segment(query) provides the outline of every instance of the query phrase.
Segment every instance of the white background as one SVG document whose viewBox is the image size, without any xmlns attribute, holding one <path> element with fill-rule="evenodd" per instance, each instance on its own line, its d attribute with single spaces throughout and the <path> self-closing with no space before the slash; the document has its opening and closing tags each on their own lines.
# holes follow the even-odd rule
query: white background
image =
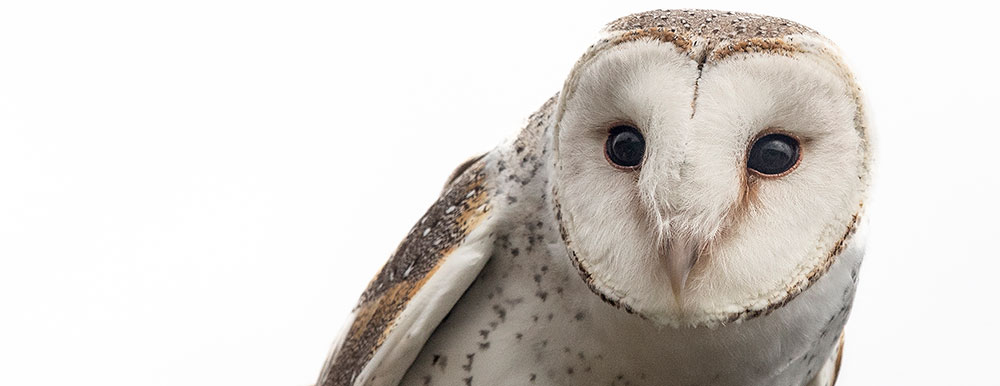
<svg viewBox="0 0 1000 386">
<path fill-rule="evenodd" d="M 998 155 L 997 13 L 952 1 L 946 8 L 884 7 L 874 1 L 847 3 L 649 2 L 608 5 L 490 2 L 492 6 L 460 4 L 201 0 L 197 1 L 30 1 L 0 3 L 0 385 L 308 385 L 315 379 L 330 344 L 366 283 L 434 199 L 453 166 L 514 134 L 527 116 L 560 87 L 565 76 L 604 23 L 624 14 L 656 8 L 695 7 L 750 11 L 790 18 L 817 29 L 841 45 L 867 96 L 879 147 L 877 184 L 870 209 L 872 235 L 849 331 L 841 385 L 996 385 L 998 330 Z"/>
</svg>

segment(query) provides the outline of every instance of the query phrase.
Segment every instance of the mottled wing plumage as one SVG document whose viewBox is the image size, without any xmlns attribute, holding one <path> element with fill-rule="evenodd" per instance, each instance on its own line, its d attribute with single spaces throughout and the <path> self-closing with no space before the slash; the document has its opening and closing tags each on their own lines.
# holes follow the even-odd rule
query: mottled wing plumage
<svg viewBox="0 0 1000 386">
<path fill-rule="evenodd" d="M 412 229 L 380 272 L 369 284 L 353 313 L 354 317 L 346 334 L 334 349 L 324 366 L 317 384 L 326 386 L 355 384 L 366 369 L 379 365 L 372 360 L 382 350 L 394 350 L 398 347 L 386 347 L 386 341 L 406 316 L 408 308 L 412 308 L 414 299 L 439 270 L 463 244 L 468 236 L 488 215 L 490 209 L 488 192 L 485 186 L 486 174 L 483 161 L 479 158 L 461 166 L 442 195 Z M 427 310 L 413 310 L 410 318 L 423 322 L 425 318 L 443 317 L 453 304 L 435 303 Z M 441 279 L 456 286 L 468 285 L 479 271 L 475 270 L 469 277 Z M 464 288 L 445 288 L 438 291 L 463 292 Z M 485 260 L 482 252 L 475 257 Z M 411 334 L 407 330 L 398 334 Z M 459 271 L 465 276 L 469 271 Z M 407 344 L 422 343 L 407 341 Z"/>
</svg>

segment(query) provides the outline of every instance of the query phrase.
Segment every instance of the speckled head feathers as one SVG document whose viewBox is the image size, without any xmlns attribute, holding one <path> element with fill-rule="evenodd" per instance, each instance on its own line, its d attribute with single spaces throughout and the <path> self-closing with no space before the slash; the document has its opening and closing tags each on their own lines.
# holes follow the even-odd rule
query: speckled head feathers
<svg viewBox="0 0 1000 386">
<path fill-rule="evenodd" d="M 622 17 L 608 24 L 604 30 L 611 32 L 620 32 L 655 29 L 660 28 L 677 34 L 690 40 L 701 39 L 712 41 L 739 40 L 754 38 L 781 38 L 789 35 L 806 34 L 817 34 L 810 28 L 788 20 L 769 16 L 729 11 L 703 10 L 657 10 L 638 13 Z"/>
</svg>

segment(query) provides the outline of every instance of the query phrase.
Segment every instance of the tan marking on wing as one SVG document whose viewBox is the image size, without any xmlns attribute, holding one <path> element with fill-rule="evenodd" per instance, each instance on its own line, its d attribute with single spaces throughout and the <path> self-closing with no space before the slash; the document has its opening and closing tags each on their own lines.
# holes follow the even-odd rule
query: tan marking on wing
<svg viewBox="0 0 1000 386">
<path fill-rule="evenodd" d="M 330 386 L 350 385 L 382 345 L 395 326 L 399 317 L 410 301 L 456 249 L 470 232 L 484 220 L 489 212 L 489 195 L 485 186 L 485 162 L 480 160 L 465 169 L 412 229 L 362 295 L 355 312 L 356 316 L 343 342 L 321 372 L 317 385 Z"/>
</svg>

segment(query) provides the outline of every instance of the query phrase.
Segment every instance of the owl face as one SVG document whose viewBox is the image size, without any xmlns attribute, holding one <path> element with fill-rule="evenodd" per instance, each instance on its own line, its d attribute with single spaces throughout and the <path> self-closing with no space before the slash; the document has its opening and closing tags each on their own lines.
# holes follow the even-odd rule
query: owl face
<svg viewBox="0 0 1000 386">
<path fill-rule="evenodd" d="M 779 308 L 820 277 L 833 262 L 856 227 L 868 183 L 869 149 L 858 90 L 831 43 L 815 34 L 799 34 L 747 41 L 751 48 L 736 40 L 714 40 L 657 29 L 611 32 L 578 62 L 560 95 L 555 119 L 553 196 L 562 234 L 574 263 L 591 289 L 609 302 L 658 323 L 675 326 L 701 326 L 751 318 Z"/>
</svg>

